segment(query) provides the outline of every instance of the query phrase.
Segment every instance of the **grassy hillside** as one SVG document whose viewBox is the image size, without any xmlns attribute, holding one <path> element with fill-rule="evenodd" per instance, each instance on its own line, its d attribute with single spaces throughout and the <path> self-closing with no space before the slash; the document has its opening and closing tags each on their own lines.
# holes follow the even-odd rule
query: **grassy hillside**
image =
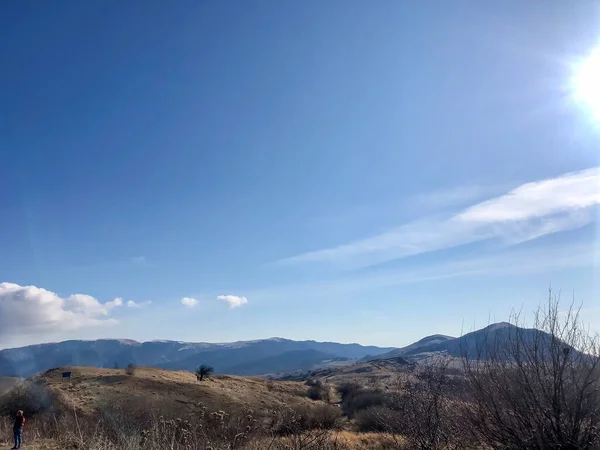
<svg viewBox="0 0 600 450">
<path fill-rule="evenodd" d="M 205 407 L 209 411 L 222 410 L 227 411 L 240 408 L 269 409 L 287 406 L 311 405 L 311 401 L 306 398 L 307 387 L 301 383 L 285 382 L 275 384 L 264 379 L 221 375 L 216 375 L 201 382 L 197 381 L 194 373 L 183 371 L 171 371 L 154 368 L 141 367 L 136 369 L 134 375 L 126 375 L 124 370 L 83 367 L 64 367 L 45 372 L 32 378 L 32 382 L 42 383 L 52 392 L 57 394 L 64 404 L 87 413 L 108 404 L 150 405 L 159 405 L 162 413 L 181 417 Z M 72 371 L 72 379 L 62 379 L 63 371 Z"/>
<path fill-rule="evenodd" d="M 357 433 L 347 429 L 350 425 L 342 419 L 340 408 L 307 398 L 308 384 L 294 381 L 275 381 L 258 378 L 216 375 L 199 382 L 192 373 L 141 367 L 132 375 L 127 375 L 124 370 L 83 367 L 61 367 L 33 376 L 2 399 L 12 399 L 1 405 L 5 416 L 0 418 L 0 444 L 9 442 L 11 434 L 11 420 L 6 408 L 25 408 L 28 419 L 26 432 L 27 448 L 35 450 L 55 450 L 61 448 L 95 450 L 157 450 L 167 448 L 182 450 L 218 449 L 261 450 L 266 449 L 349 450 L 386 448 L 384 443 L 388 438 L 386 434 Z M 38 402 L 41 398 L 50 399 L 50 414 L 27 412 L 27 395 L 18 394 L 28 388 Z M 61 378 L 64 371 L 72 372 L 71 380 Z"/>
</svg>

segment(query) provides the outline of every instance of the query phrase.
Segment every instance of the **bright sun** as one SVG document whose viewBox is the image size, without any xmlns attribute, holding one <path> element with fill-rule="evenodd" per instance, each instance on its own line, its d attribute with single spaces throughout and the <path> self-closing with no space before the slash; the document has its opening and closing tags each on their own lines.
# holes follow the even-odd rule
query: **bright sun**
<svg viewBox="0 0 600 450">
<path fill-rule="evenodd" d="M 578 102 L 580 102 L 588 108 L 594 119 L 600 122 L 600 48 L 597 48 L 584 59 L 576 68 L 573 80 L 573 84 L 574 94 Z"/>
</svg>

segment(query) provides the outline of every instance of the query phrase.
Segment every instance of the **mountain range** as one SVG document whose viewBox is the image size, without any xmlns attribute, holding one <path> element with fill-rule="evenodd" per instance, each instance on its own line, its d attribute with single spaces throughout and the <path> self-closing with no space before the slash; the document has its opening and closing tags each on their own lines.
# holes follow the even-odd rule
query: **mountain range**
<svg viewBox="0 0 600 450">
<path fill-rule="evenodd" d="M 91 341 L 75 340 L 0 350 L 0 376 L 16 376 L 27 377 L 39 372 L 60 366 L 86 366 L 110 368 L 126 366 L 131 363 L 142 366 L 152 366 L 167 369 L 194 370 L 201 364 L 213 365 L 215 372 L 239 375 L 259 375 L 278 374 L 299 371 L 306 371 L 327 363 L 345 361 L 349 363 L 369 355 L 376 356 L 394 349 L 390 347 L 363 346 L 358 344 L 343 344 L 330 342 L 296 341 L 279 338 L 218 344 L 212 343 L 195 343 L 172 341 L 161 341 L 139 342 L 131 340 L 104 339 Z"/>
<path fill-rule="evenodd" d="M 151 366 L 165 369 L 194 371 L 200 364 L 207 364 L 214 367 L 215 372 L 236 375 L 278 375 L 310 371 L 316 369 L 339 367 L 361 361 L 371 361 L 395 358 L 410 362 L 417 362 L 433 354 L 441 353 L 458 359 L 466 354 L 473 358 L 484 358 L 494 346 L 515 337 L 518 330 L 522 342 L 548 342 L 551 336 L 539 330 L 519 328 L 506 322 L 502 322 L 456 337 L 434 334 L 402 348 L 367 346 L 329 342 L 297 341 L 279 338 L 228 343 L 196 343 L 173 341 L 161 341 L 139 342 L 131 340 L 104 339 L 88 341 L 76 340 L 0 350 L 0 377 L 13 376 L 27 377 L 39 372 L 60 366 L 88 366 L 104 368 L 124 367 L 131 363 L 142 366 Z"/>
</svg>

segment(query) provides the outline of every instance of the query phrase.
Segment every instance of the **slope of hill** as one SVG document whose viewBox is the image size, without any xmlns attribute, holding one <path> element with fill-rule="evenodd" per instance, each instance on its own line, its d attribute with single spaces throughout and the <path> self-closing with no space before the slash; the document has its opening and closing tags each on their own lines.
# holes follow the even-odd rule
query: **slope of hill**
<svg viewBox="0 0 600 450">
<path fill-rule="evenodd" d="M 21 381 L 21 378 L 15 377 L 0 377 L 0 395 L 1 395 L 12 388 L 16 385 Z"/>
<path fill-rule="evenodd" d="M 191 372 L 161 370 L 156 368 L 138 367 L 133 376 L 126 375 L 123 370 L 82 367 L 63 367 L 53 369 L 37 375 L 29 380 L 37 385 L 42 385 L 57 395 L 63 405 L 85 412 L 117 405 L 123 405 L 140 410 L 151 407 L 157 407 L 165 416 L 173 414 L 180 416 L 199 411 L 204 406 L 210 411 L 227 410 L 238 410 L 242 408 L 271 409 L 287 405 L 312 405 L 311 400 L 306 398 L 307 387 L 300 383 L 288 382 L 278 382 L 275 388 L 265 379 L 222 375 L 215 375 L 199 383 Z M 69 381 L 62 378 L 63 371 L 72 371 L 72 377 Z"/>
<path fill-rule="evenodd" d="M 312 341 L 295 341 L 277 338 L 263 340 L 234 342 L 222 344 L 167 341 L 138 342 L 130 340 L 67 341 L 58 343 L 42 344 L 0 351 L 0 376 L 19 376 L 26 377 L 53 367 L 62 366 L 125 367 L 129 362 L 142 366 L 151 366 L 169 369 L 193 370 L 202 363 L 212 365 L 217 373 L 259 375 L 271 373 L 274 366 L 278 366 L 277 357 L 281 354 L 282 362 L 278 365 L 290 371 L 306 370 L 306 360 L 296 368 L 287 353 L 293 351 L 313 351 L 312 364 L 316 365 L 328 360 L 339 358 L 360 359 L 368 354 L 378 355 L 393 349 L 353 344 L 324 343 Z M 264 359 L 270 366 L 262 367 L 255 362 Z"/>
<path fill-rule="evenodd" d="M 397 357 L 412 354 L 419 350 L 433 345 L 442 344 L 445 342 L 456 339 L 456 338 L 449 336 L 436 334 L 434 335 L 428 336 L 414 343 L 404 347 L 396 349 L 386 353 L 380 355 L 376 358 L 372 359 L 381 359 Z"/>
<path fill-rule="evenodd" d="M 496 348 L 502 347 L 509 341 L 518 337 L 522 343 L 547 342 L 552 338 L 546 333 L 536 329 L 521 328 L 506 322 L 500 322 L 466 334 L 458 338 L 438 335 L 430 336 L 406 347 L 376 356 L 375 360 L 385 359 L 394 356 L 400 355 L 410 360 L 419 360 L 428 354 L 437 353 L 443 353 L 451 357 L 460 358 L 467 354 L 470 358 L 486 358 Z"/>
<path fill-rule="evenodd" d="M 311 379 L 318 379 L 328 383 L 339 384 L 345 382 L 357 382 L 362 385 L 374 386 L 384 384 L 401 372 L 410 371 L 416 365 L 401 357 L 390 357 L 392 358 L 379 359 L 367 361 L 361 361 L 353 364 L 335 368 L 322 368 L 303 373 L 290 374 L 280 377 L 279 380 L 292 381 L 305 381 Z"/>
</svg>

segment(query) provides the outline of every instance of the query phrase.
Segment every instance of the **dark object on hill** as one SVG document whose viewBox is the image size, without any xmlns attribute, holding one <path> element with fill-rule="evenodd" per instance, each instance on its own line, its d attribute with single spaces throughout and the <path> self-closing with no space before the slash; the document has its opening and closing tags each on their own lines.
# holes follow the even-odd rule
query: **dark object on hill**
<svg viewBox="0 0 600 450">
<path fill-rule="evenodd" d="M 204 377 L 208 377 L 214 372 L 214 368 L 210 366 L 203 364 L 195 371 L 195 374 L 198 381 L 203 381 Z"/>
<path fill-rule="evenodd" d="M 62 375 L 63 380 L 65 378 L 70 379 L 71 377 L 72 372 L 63 372 Z"/>
</svg>

